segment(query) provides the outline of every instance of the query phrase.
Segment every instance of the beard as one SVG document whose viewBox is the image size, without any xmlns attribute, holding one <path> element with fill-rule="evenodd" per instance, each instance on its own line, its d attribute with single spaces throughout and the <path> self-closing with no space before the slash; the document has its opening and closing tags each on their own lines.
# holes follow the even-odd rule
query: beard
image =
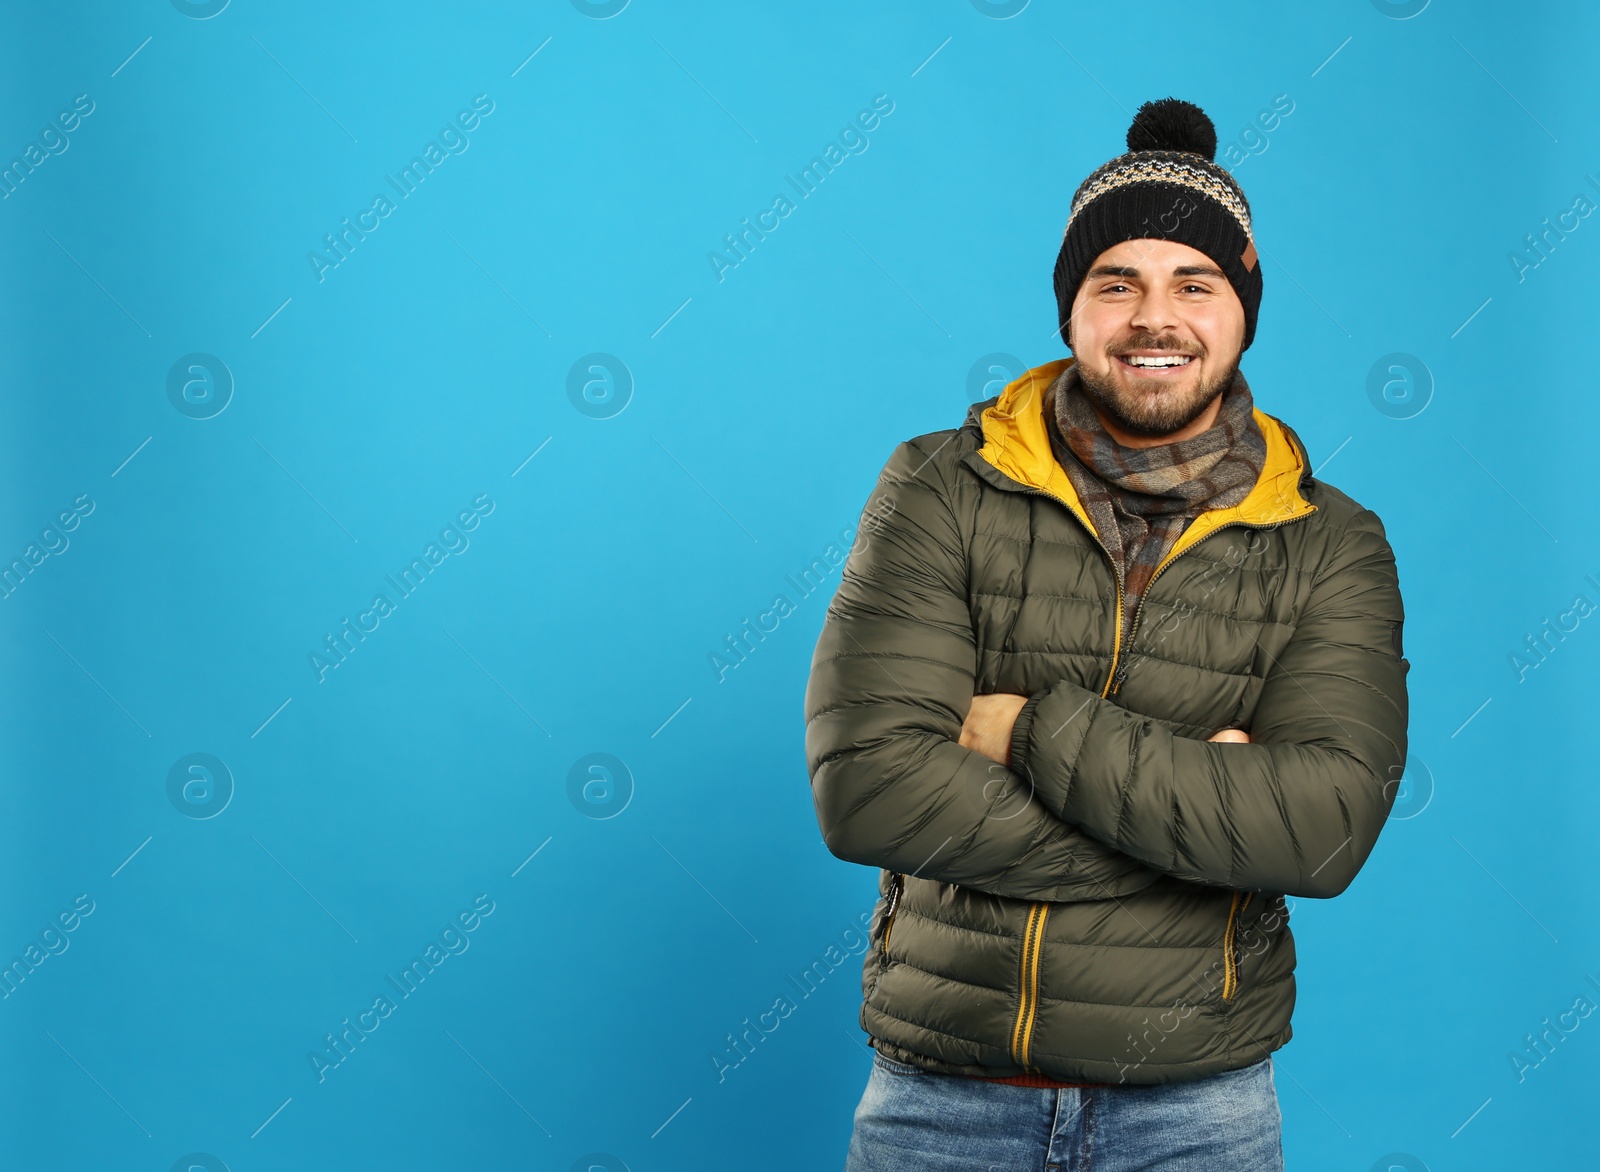
<svg viewBox="0 0 1600 1172">
<path fill-rule="evenodd" d="M 1170 389 L 1152 394 L 1125 390 L 1118 382 L 1115 370 L 1103 377 L 1077 362 L 1080 385 L 1085 394 L 1104 416 L 1126 433 L 1145 438 L 1158 438 L 1175 433 L 1195 421 L 1231 386 L 1238 371 L 1238 356 L 1213 379 L 1202 378 L 1189 390 Z M 1163 339 L 1144 334 L 1121 346 L 1120 350 L 1164 350 L 1176 353 L 1188 353 L 1176 339 Z M 1108 354 L 1114 364 L 1120 362 L 1116 356 Z"/>
</svg>

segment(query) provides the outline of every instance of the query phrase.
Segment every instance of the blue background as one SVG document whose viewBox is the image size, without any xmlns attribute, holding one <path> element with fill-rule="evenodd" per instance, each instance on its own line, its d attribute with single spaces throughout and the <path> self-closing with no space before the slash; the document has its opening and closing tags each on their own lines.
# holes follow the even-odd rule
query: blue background
<svg viewBox="0 0 1600 1172">
<path fill-rule="evenodd" d="M 833 859 L 819 839 L 803 756 L 803 685 L 837 570 L 808 595 L 790 581 L 843 539 L 897 442 L 949 426 L 1023 368 L 1062 356 L 1050 276 L 1073 188 L 1114 153 L 1139 102 L 1174 93 L 1206 108 L 1253 208 L 1266 281 L 1258 337 L 1243 363 L 1260 405 L 1298 429 L 1323 476 L 1380 514 L 1396 551 L 1408 614 L 1412 754 L 1393 824 L 1346 895 L 1294 904 L 1300 985 L 1294 1040 L 1275 1056 L 1291 1169 L 1574 1167 L 1593 1149 L 1600 1018 L 1569 1015 L 1541 1055 L 1524 1039 L 1600 990 L 1590 742 L 1600 627 L 1600 556 L 1593 504 L 1593 284 L 1600 220 L 1577 215 L 1536 254 L 1523 239 L 1600 190 L 1592 5 L 1431 3 L 999 5 L 977 3 L 631 4 L 605 20 L 578 4 L 225 4 L 7 5 L 0 161 L 18 157 L 81 94 L 94 108 L 0 203 L 7 300 L 0 336 L 0 560 L 28 559 L 0 601 L 0 959 L 21 956 L 83 894 L 94 908 L 0 1005 L 0 1164 L 33 1168 L 838 1168 L 871 1059 L 858 1025 L 860 952 L 803 999 L 790 978 L 853 941 L 877 874 Z M 493 903 L 454 954 L 319 1079 L 313 1055 L 481 895 Z M 881 94 L 894 108 L 820 187 L 802 199 L 786 183 Z M 455 153 L 403 199 L 388 183 L 481 94 L 494 105 Z M 799 205 L 721 278 L 709 255 L 782 192 Z M 311 654 L 382 592 L 393 610 L 320 679 Z M 784 594 L 795 609 L 735 667 L 719 673 L 712 654 Z M 385 192 L 397 206 L 320 275 L 309 255 Z M 738 1064 L 726 1040 L 785 994 L 798 1006 Z M 433 543 L 439 563 L 409 597 L 386 582 Z M 225 770 L 181 793 L 193 753 L 213 754 Z M 1270 131 L 1249 130 L 1281 94 L 1294 106 Z M 444 532 L 480 499 L 474 529 Z"/>
</svg>

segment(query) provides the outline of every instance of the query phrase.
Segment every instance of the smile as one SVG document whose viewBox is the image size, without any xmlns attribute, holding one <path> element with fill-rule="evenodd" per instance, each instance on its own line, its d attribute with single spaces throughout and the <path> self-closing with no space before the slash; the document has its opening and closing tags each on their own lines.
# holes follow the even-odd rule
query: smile
<svg viewBox="0 0 1600 1172">
<path fill-rule="evenodd" d="M 1157 356 L 1135 355 L 1122 355 L 1117 358 L 1124 365 L 1141 370 L 1154 370 L 1181 369 L 1193 361 L 1193 355 L 1163 355 Z"/>
</svg>

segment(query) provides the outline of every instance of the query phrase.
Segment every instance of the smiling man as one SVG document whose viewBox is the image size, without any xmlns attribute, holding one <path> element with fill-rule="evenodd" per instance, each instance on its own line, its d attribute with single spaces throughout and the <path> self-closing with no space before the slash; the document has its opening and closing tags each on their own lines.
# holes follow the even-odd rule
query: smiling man
<svg viewBox="0 0 1600 1172">
<path fill-rule="evenodd" d="M 837 857 L 881 869 L 859 1017 L 876 1053 L 855 1118 L 847 1169 L 1089 1168 L 1246 1170 L 1283 1167 L 1272 1054 L 1291 1040 L 1295 958 L 1286 897 L 1332 898 L 1346 889 L 1373 850 L 1404 771 L 1408 707 L 1398 570 L 1379 517 L 1315 476 L 1294 430 L 1257 408 L 1238 361 L 1253 340 L 1262 285 L 1248 203 L 1228 172 L 1214 164 L 1215 129 L 1198 107 L 1169 98 L 1140 107 L 1123 153 L 1092 173 L 1075 193 L 1054 275 L 1061 335 L 1075 356 L 1030 369 L 952 429 L 912 438 L 895 449 L 865 508 L 877 521 L 852 550 L 817 646 L 805 700 L 807 764 L 824 841 Z"/>
<path fill-rule="evenodd" d="M 1245 321 L 1243 306 L 1222 272 L 1195 248 L 1177 242 L 1141 241 L 1120 244 L 1102 253 L 1080 287 L 1071 315 L 1078 323 L 1079 382 L 1113 438 L 1125 446 L 1142 447 L 1185 440 L 1208 429 L 1216 420 L 1222 396 L 1234 381 Z M 1183 331 L 1159 338 L 1152 331 L 1159 328 Z"/>
</svg>

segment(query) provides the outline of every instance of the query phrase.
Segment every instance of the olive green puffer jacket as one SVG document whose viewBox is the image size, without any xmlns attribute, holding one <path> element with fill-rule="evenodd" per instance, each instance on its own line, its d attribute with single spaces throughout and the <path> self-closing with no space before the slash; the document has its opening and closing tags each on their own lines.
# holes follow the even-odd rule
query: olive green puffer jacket
<svg viewBox="0 0 1600 1172">
<path fill-rule="evenodd" d="M 970 412 L 964 426 L 918 437 L 897 446 L 872 493 L 815 651 L 805 699 L 805 748 L 816 810 L 827 846 L 838 858 L 880 868 L 880 898 L 864 963 L 862 1025 L 885 1056 L 934 1071 L 1000 1077 L 1032 1074 L 1059 1081 L 1153 1084 L 1194 1079 L 1255 1063 L 1291 1039 L 1295 955 L 1284 896 L 1329 898 L 1345 890 L 1370 854 L 1394 800 L 1406 758 L 1408 705 L 1398 572 L 1378 516 L 1312 475 L 1305 450 L 1289 427 L 1256 409 L 1268 446 L 1263 474 L 1241 505 L 1201 513 L 1155 572 L 1125 647 L 1117 644 L 1123 602 L 1110 559 L 1049 445 L 1041 402 L 1070 357 L 1032 369 Z M 1015 725 L 1009 768 L 957 743 L 974 693 L 1029 695 Z M 1250 744 L 1208 741 L 1226 726 L 1248 731 Z"/>
</svg>

